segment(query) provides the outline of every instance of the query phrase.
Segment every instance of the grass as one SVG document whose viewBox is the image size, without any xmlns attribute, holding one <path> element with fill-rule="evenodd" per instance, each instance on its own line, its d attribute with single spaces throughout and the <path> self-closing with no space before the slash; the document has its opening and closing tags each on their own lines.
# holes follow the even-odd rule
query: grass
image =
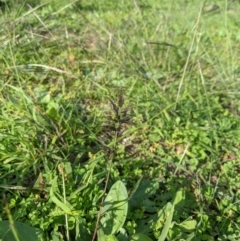
<svg viewBox="0 0 240 241">
<path fill-rule="evenodd" d="M 1 8 L 0 75 L 1 88 L 0 101 L 1 110 L 0 119 L 0 195 L 0 240 L 24 240 L 26 232 L 32 240 L 117 240 L 121 241 L 138 240 L 240 240 L 239 174 L 240 109 L 239 92 L 239 43 L 240 35 L 238 23 L 239 1 L 193 1 L 117 1 L 31 1 L 26 2 L 18 1 L 0 1 Z"/>
</svg>

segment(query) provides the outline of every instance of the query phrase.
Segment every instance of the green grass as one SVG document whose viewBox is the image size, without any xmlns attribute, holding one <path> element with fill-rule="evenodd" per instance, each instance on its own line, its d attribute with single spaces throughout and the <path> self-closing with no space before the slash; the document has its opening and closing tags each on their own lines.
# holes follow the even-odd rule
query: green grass
<svg viewBox="0 0 240 241">
<path fill-rule="evenodd" d="M 25 3 L 18 1 L 1 1 L 0 70 L 0 193 L 0 240 L 24 240 L 24 230 L 32 240 L 99 240 L 150 240 L 155 241 L 172 240 L 240 240 L 239 148 L 240 138 L 239 63 L 240 59 L 239 2 L 235 1 L 179 1 L 155 0 L 139 1 L 36 1 L 32 0 Z"/>
</svg>

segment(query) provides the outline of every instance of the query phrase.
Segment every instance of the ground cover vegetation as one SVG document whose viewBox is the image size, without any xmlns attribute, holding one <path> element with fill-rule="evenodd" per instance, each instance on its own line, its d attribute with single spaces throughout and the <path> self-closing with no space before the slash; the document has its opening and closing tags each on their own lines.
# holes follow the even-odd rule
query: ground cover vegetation
<svg viewBox="0 0 240 241">
<path fill-rule="evenodd" d="M 0 0 L 0 89 L 0 241 L 24 240 L 32 241 L 39 240 L 66 241 L 79 240 L 157 241 L 170 240 L 240 240 L 240 187 L 239 164 L 240 123 L 239 119 L 240 43 L 239 17 L 240 7 L 239 1 L 134 0 L 130 1 L 93 0 L 71 1 L 22 1 Z"/>
</svg>

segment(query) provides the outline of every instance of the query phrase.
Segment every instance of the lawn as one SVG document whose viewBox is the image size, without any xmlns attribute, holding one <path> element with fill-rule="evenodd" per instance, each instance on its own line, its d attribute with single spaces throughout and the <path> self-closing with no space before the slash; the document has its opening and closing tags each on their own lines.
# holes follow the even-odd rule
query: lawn
<svg viewBox="0 0 240 241">
<path fill-rule="evenodd" d="M 240 65 L 240 35 L 239 24 L 240 2 L 223 0 L 208 1 L 134 0 L 128 1 L 97 0 L 40 1 L 0 0 L 0 7 L 0 173 L 0 240 L 7 241 L 51 241 L 161 241 L 240 240 Z"/>
</svg>

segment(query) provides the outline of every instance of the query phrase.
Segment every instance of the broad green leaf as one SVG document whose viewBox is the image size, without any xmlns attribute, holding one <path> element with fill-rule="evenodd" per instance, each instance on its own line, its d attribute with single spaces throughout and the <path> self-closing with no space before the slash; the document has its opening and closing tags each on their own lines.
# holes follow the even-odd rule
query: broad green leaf
<svg viewBox="0 0 240 241">
<path fill-rule="evenodd" d="M 100 227 L 100 229 L 98 229 L 97 234 L 97 240 L 100 241 L 105 241 L 105 236 L 103 231 Z"/>
<path fill-rule="evenodd" d="M 196 220 L 187 220 L 185 221 L 184 221 L 177 226 L 179 226 L 183 229 L 184 229 L 185 232 L 191 232 L 195 229 L 197 224 Z"/>
<path fill-rule="evenodd" d="M 137 186 L 133 193 L 131 198 L 129 202 L 130 204 L 130 206 L 142 206 L 142 203 L 152 195 L 159 189 L 159 181 L 158 179 L 155 179 L 151 180 L 141 180 L 141 182 L 137 183 Z"/>
<path fill-rule="evenodd" d="M 190 241 L 195 237 L 195 233 L 193 231 L 192 233 L 188 235 L 186 241 Z"/>
<path fill-rule="evenodd" d="M 140 185 L 140 184 L 142 181 L 143 177 L 141 177 L 137 182 L 135 186 L 134 187 L 133 191 L 132 191 L 130 196 L 129 199 L 131 200 L 134 195 L 138 189 Z"/>
<path fill-rule="evenodd" d="M 120 241 L 128 241 L 129 240 L 128 237 L 127 231 L 123 228 L 122 227 L 119 231 L 118 235 L 117 236 L 117 240 Z"/>
<path fill-rule="evenodd" d="M 113 235 L 107 235 L 109 236 L 105 236 L 105 241 L 118 241 L 116 237 Z"/>
<path fill-rule="evenodd" d="M 64 164 L 64 168 L 67 175 L 71 175 L 72 173 L 72 166 L 70 162 L 65 162 Z"/>
<path fill-rule="evenodd" d="M 172 204 L 169 202 L 158 212 L 157 217 L 158 217 L 155 227 L 156 231 L 157 230 L 161 229 L 163 227 L 167 217 L 167 215 L 170 211 L 171 213 L 172 208 Z"/>
<path fill-rule="evenodd" d="M 102 227 L 101 227 L 105 235 L 109 235 L 117 233 L 124 224 L 124 223 L 126 219 L 128 208 L 128 196 L 127 191 L 125 185 L 120 181 L 116 181 L 118 182 L 114 183 L 109 192 L 103 204 L 103 206 L 101 214 L 102 216 L 100 220 Z"/>
<path fill-rule="evenodd" d="M 153 241 L 153 240 L 144 234 L 138 233 L 134 235 L 131 239 L 131 241 Z"/>
<path fill-rule="evenodd" d="M 48 103 L 47 107 L 47 111 L 46 111 L 48 115 L 55 119 L 58 117 L 58 112 L 59 106 L 56 102 L 52 101 Z"/>
<path fill-rule="evenodd" d="M 51 98 L 50 94 L 46 92 L 44 94 L 46 95 L 42 95 L 40 101 L 42 103 L 49 103 Z"/>
<path fill-rule="evenodd" d="M 61 241 L 59 235 L 56 231 L 53 231 L 51 234 L 51 235 L 52 240 L 50 241 Z"/>
<path fill-rule="evenodd" d="M 184 206 L 185 200 L 185 193 L 184 189 L 180 189 L 177 191 L 172 204 L 175 206 L 176 205 L 180 206 L 180 207 Z"/>
<path fill-rule="evenodd" d="M 40 236 L 42 235 L 41 231 L 38 229 L 32 227 L 23 223 L 17 222 L 18 221 L 14 222 L 14 227 L 20 240 L 38 241 Z M 0 239 L 3 241 L 15 241 L 15 240 L 10 223 L 9 221 L 0 221 Z"/>
<path fill-rule="evenodd" d="M 170 211 L 168 211 L 168 212 L 166 216 L 167 216 L 166 221 L 165 221 L 163 229 L 161 234 L 158 240 L 159 241 L 164 241 L 166 239 L 168 232 L 171 227 L 172 219 L 174 210 L 174 206 L 173 204 Z"/>
</svg>

